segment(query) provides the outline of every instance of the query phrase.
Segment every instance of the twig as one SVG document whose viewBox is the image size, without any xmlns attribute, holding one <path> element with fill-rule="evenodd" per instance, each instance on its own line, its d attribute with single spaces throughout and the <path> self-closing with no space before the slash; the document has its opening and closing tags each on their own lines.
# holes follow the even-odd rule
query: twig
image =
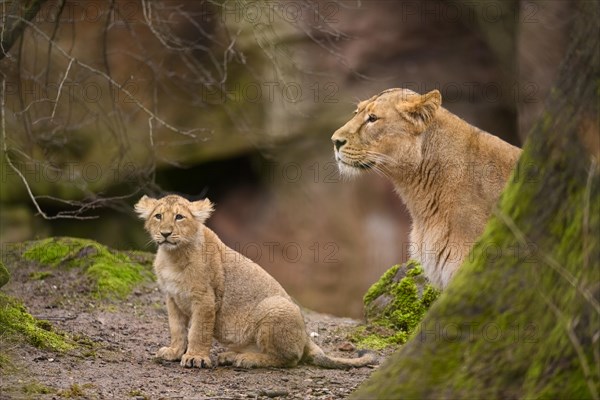
<svg viewBox="0 0 600 400">
<path fill-rule="evenodd" d="M 23 174 L 13 163 L 8 151 L 6 131 L 5 104 L 5 100 L 6 80 L 4 76 L 2 78 L 2 93 L 0 97 L 0 115 L 3 149 L 6 161 L 9 166 L 21 179 L 38 213 L 45 219 L 71 218 L 76 219 L 89 219 L 92 217 L 83 217 L 71 215 L 64 215 L 60 217 L 56 216 L 49 216 L 42 210 L 33 193 L 27 180 Z"/>
<path fill-rule="evenodd" d="M 74 57 L 73 57 L 60 46 L 54 42 L 51 42 L 54 48 L 68 60 L 93 73 L 102 77 L 111 85 L 116 88 L 128 97 L 133 102 L 145 113 L 150 117 L 153 117 L 155 120 L 168 129 L 176 133 L 193 138 L 198 138 L 193 132 L 206 131 L 205 129 L 197 128 L 186 130 L 182 130 L 172 125 L 155 114 L 149 109 L 127 89 L 122 85 L 117 82 L 110 76 L 106 73 L 78 60 Z M 50 37 L 36 26 L 29 21 L 25 21 L 25 23 L 39 35 L 50 42 Z"/>
<path fill-rule="evenodd" d="M 58 88 L 58 92 L 56 97 L 50 119 L 54 119 L 57 107 L 61 94 L 63 86 L 67 78 L 74 60 L 74 58 L 72 58 L 69 62 L 69 63 L 65 72 L 63 78 L 60 83 Z"/>
<path fill-rule="evenodd" d="M 2 28 L 0 32 L 0 60 L 7 56 L 8 52 L 15 42 L 21 35 L 26 25 L 38 12 L 42 5 L 47 0 L 37 0 L 28 3 L 29 7 L 24 9 L 24 18 L 18 15 L 24 2 L 20 1 L 13 1 L 11 9 L 5 16 L 2 22 Z M 6 6 L 6 2 L 2 2 L 3 11 Z"/>
</svg>

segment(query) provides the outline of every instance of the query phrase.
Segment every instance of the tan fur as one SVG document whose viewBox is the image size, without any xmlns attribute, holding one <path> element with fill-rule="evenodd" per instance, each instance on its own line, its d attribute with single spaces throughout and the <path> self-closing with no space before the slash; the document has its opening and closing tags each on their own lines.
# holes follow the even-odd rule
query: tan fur
<svg viewBox="0 0 600 400">
<path fill-rule="evenodd" d="M 352 177 L 364 170 L 373 170 L 388 177 L 407 206 L 413 221 L 408 249 L 410 257 L 420 261 L 426 274 L 433 283 L 442 288 L 446 286 L 465 258 L 476 239 L 481 234 L 495 204 L 519 157 L 521 150 L 473 126 L 441 107 L 441 95 L 436 89 L 422 96 L 408 89 L 389 89 L 359 104 L 354 117 L 332 135 L 336 159 L 341 173 Z"/>
<path fill-rule="evenodd" d="M 212 363 L 209 354 L 213 337 L 230 350 L 218 355 L 218 364 L 232 364 L 239 367 L 293 367 L 303 360 L 327 368 L 339 368 L 358 367 L 374 363 L 377 357 L 370 353 L 354 359 L 328 357 L 307 335 L 303 317 L 299 308 L 275 279 L 255 263 L 223 244 L 214 232 L 203 225 L 214 208 L 209 200 L 190 202 L 180 196 L 170 195 L 158 200 L 143 196 L 135 206 L 136 211 L 145 221 L 145 227 L 155 242 L 159 245 L 154 264 L 159 286 L 166 296 L 171 338 L 170 346 L 161 348 L 156 355 L 164 360 L 181 360 L 181 365 L 187 367 L 210 367 Z"/>
</svg>

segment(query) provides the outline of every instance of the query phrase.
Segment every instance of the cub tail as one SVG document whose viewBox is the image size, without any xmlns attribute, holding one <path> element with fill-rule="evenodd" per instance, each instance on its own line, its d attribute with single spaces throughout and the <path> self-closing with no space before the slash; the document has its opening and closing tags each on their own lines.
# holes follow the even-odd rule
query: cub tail
<svg viewBox="0 0 600 400">
<path fill-rule="evenodd" d="M 372 351 L 363 350 L 358 352 L 359 357 L 355 358 L 346 358 L 334 357 L 326 355 L 320 347 L 311 340 L 309 340 L 304 353 L 304 358 L 306 362 L 321 367 L 331 369 L 344 369 L 361 367 L 369 365 L 373 365 L 378 363 L 378 356 Z"/>
</svg>

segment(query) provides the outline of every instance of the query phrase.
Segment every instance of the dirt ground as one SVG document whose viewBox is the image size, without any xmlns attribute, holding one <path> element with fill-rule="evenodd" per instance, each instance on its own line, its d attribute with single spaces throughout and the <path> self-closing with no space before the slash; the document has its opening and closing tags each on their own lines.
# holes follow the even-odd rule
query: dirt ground
<svg viewBox="0 0 600 400">
<path fill-rule="evenodd" d="M 90 342 L 64 354 L 40 350 L 27 345 L 16 346 L 8 350 L 15 367 L 0 377 L 0 399 L 49 399 L 74 398 L 97 399 L 243 399 L 270 398 L 303 399 L 344 399 L 378 367 L 370 367 L 347 370 L 328 370 L 306 365 L 290 369 L 265 369 L 247 370 L 230 367 L 218 367 L 211 369 L 186 369 L 175 363 L 158 361 L 153 357 L 156 351 L 169 342 L 167 315 L 162 296 L 154 282 L 139 287 L 123 302 L 101 301 L 89 296 L 85 281 L 76 270 L 51 269 L 52 275 L 42 280 L 32 280 L 29 275 L 37 268 L 32 265 L 7 266 L 12 272 L 11 282 L 3 288 L 5 292 L 22 300 L 33 316 L 50 321 L 57 328 L 84 343 Z M 305 317 L 309 331 L 319 334 L 315 339 L 327 353 L 347 357 L 356 357 L 355 351 L 348 351 L 347 334 L 359 321 L 306 311 Z M 220 349 L 216 342 L 211 353 L 213 358 Z"/>
</svg>

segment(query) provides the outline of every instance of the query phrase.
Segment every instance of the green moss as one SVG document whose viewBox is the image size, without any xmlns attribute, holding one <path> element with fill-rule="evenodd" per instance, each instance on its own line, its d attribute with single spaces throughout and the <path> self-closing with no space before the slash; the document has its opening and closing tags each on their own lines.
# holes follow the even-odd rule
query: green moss
<svg viewBox="0 0 600 400">
<path fill-rule="evenodd" d="M 356 344 L 359 349 L 382 350 L 391 346 L 396 346 L 404 343 L 409 339 L 409 334 L 404 331 L 394 331 L 393 329 L 383 326 L 375 324 L 369 324 L 360 326 L 353 330 L 348 337 L 348 339 Z"/>
<path fill-rule="evenodd" d="M 50 238 L 44 240 L 27 243 L 23 258 L 30 261 L 56 268 L 78 268 L 90 277 L 93 284 L 92 290 L 95 295 L 102 298 L 126 298 L 135 286 L 145 281 L 153 280 L 150 267 L 151 256 L 140 252 L 132 252 L 128 253 L 113 251 L 98 243 L 90 240 L 71 238 Z"/>
<path fill-rule="evenodd" d="M 59 391 L 58 394 L 60 397 L 69 399 L 74 398 L 90 398 L 86 393 L 85 389 L 90 389 L 95 386 L 91 384 L 87 384 L 81 385 L 74 383 L 67 389 Z"/>
<path fill-rule="evenodd" d="M 49 265 L 54 267 L 59 265 L 76 247 L 78 248 L 79 241 L 61 240 L 51 238 L 37 242 L 33 242 L 31 246 L 24 252 L 23 257 L 27 260 L 39 262 L 40 264 Z"/>
<path fill-rule="evenodd" d="M 51 272 L 47 271 L 35 271 L 31 273 L 30 272 L 29 279 L 32 280 L 43 280 L 49 277 L 53 276 L 53 274 Z"/>
<path fill-rule="evenodd" d="M 348 338 L 360 347 L 378 350 L 391 346 L 405 343 L 418 325 L 429 307 L 439 295 L 439 291 L 430 285 L 424 276 L 422 266 L 416 262 L 411 260 L 405 264 L 394 266 L 384 273 L 378 282 L 372 285 L 364 297 L 364 301 L 368 325 L 357 328 Z"/>
<path fill-rule="evenodd" d="M 73 348 L 73 344 L 63 335 L 53 331 L 52 325 L 46 321 L 36 319 L 28 313 L 24 306 L 18 301 L 0 292 L 0 337 L 9 339 L 14 338 L 21 338 L 33 346 L 40 348 L 58 351 L 65 351 Z"/>
<path fill-rule="evenodd" d="M 94 278 L 97 283 L 97 292 L 103 295 L 108 295 L 113 294 L 118 297 L 123 298 L 127 296 L 135 285 L 144 280 L 144 270 L 135 264 L 125 263 L 113 262 L 98 262 L 89 267 L 87 271 L 88 275 Z"/>
<path fill-rule="evenodd" d="M 353 340 L 360 348 L 364 348 L 374 350 L 382 350 L 393 345 L 397 344 L 388 337 L 383 337 L 376 334 L 368 334 L 359 337 Z"/>
<path fill-rule="evenodd" d="M 141 390 L 136 389 L 129 391 L 129 396 L 132 397 L 140 398 L 140 397 L 144 399 L 144 400 L 148 400 L 149 398 L 148 396 L 144 394 Z"/>
<path fill-rule="evenodd" d="M 71 337 L 72 340 L 83 347 L 85 347 L 89 349 L 93 349 L 96 345 L 96 343 L 88 337 L 82 334 L 73 334 Z"/>
<path fill-rule="evenodd" d="M 31 382 L 21 387 L 21 391 L 23 394 L 31 396 L 43 394 L 53 394 L 57 392 L 56 389 L 45 385 L 38 382 Z"/>
<path fill-rule="evenodd" d="M 10 277 L 9 273 L 2 262 L 1 260 L 0 262 L 0 288 L 6 284 L 9 281 Z"/>
<path fill-rule="evenodd" d="M 395 265 L 386 271 L 380 279 L 368 289 L 363 299 L 365 303 L 370 303 L 385 292 L 387 287 L 391 284 L 393 278 L 397 272 L 401 265 Z"/>
<path fill-rule="evenodd" d="M 10 358 L 7 355 L 0 352 L 0 371 L 4 371 L 5 370 L 12 365 Z"/>
<path fill-rule="evenodd" d="M 94 350 L 86 350 L 81 353 L 82 357 L 89 358 L 96 358 L 97 356 L 97 352 Z"/>
<path fill-rule="evenodd" d="M 406 275 L 409 277 L 415 277 L 423 274 L 423 270 L 422 266 L 415 261 L 414 260 L 410 260 L 407 264 L 407 270 Z"/>
</svg>

